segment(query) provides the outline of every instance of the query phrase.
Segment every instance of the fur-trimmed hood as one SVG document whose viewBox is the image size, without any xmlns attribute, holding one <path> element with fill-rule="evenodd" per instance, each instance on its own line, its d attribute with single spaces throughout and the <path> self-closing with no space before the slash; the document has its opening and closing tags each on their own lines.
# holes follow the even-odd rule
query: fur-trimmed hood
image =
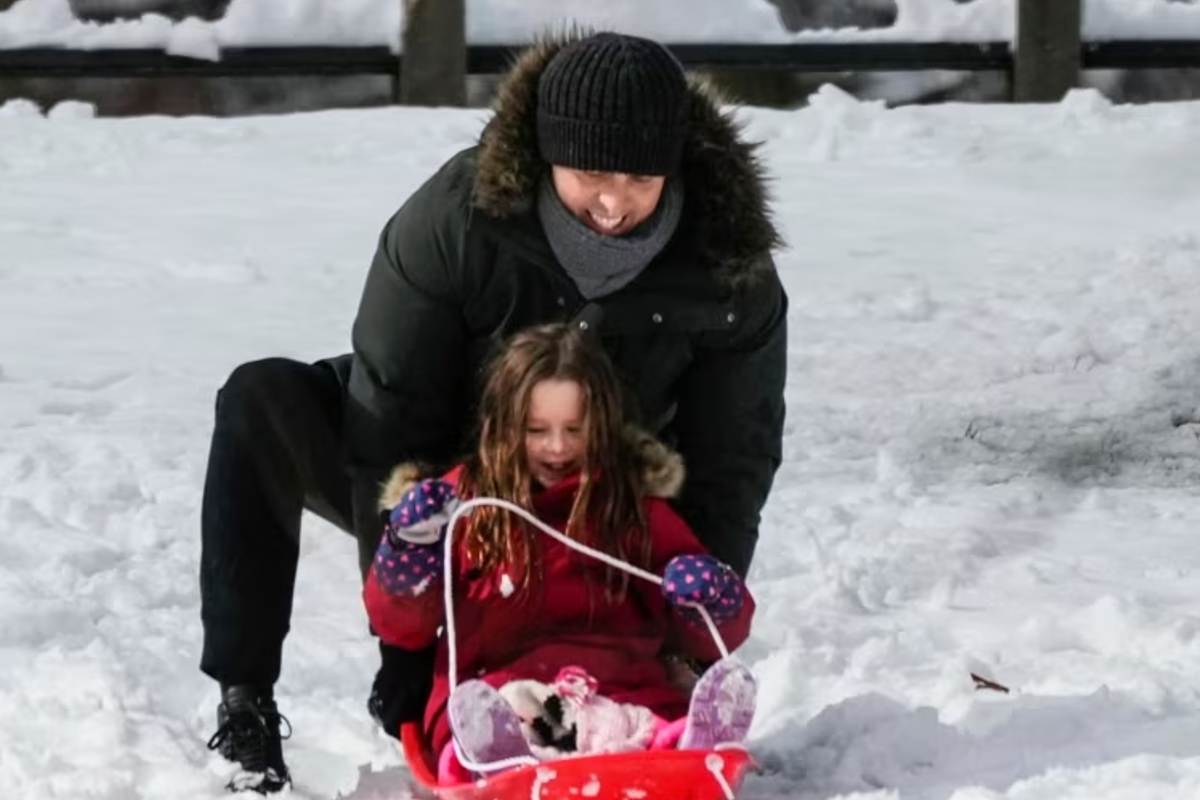
<svg viewBox="0 0 1200 800">
<path fill-rule="evenodd" d="M 644 430 L 631 426 L 626 428 L 624 435 L 627 443 L 633 450 L 640 475 L 642 489 L 647 496 L 665 498 L 677 497 L 685 480 L 685 471 L 682 456 Z M 394 468 L 382 488 L 378 506 L 381 511 L 390 509 L 398 505 L 406 491 L 429 473 L 428 467 L 415 463 L 402 463 Z"/>
<path fill-rule="evenodd" d="M 728 113 L 722 112 L 709 91 L 695 81 L 689 81 L 689 119 L 680 172 L 684 184 L 685 208 L 678 235 L 686 236 L 700 262 L 734 284 L 751 278 L 759 271 L 772 269 L 769 251 L 783 244 L 767 208 L 766 175 L 755 153 L 756 145 L 741 139 L 739 126 Z M 581 37 L 578 33 L 543 40 L 524 51 L 500 86 L 492 117 L 481 137 L 473 199 L 475 207 L 492 217 L 503 218 L 531 209 L 539 183 L 548 168 L 538 152 L 536 120 L 538 81 L 549 62 L 563 46 Z"/>
</svg>

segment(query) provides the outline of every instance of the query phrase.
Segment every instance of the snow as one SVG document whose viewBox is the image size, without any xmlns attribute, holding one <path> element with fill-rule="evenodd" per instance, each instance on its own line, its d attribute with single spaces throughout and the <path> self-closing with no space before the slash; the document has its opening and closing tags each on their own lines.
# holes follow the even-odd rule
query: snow
<svg viewBox="0 0 1200 800">
<path fill-rule="evenodd" d="M 752 638 L 740 653 L 760 683 L 760 709 L 750 743 L 765 770 L 745 787 L 753 800 L 1019 800 L 1193 798 L 1200 792 L 1200 550 L 1195 546 L 1200 476 L 1200 160 L 1194 158 L 1200 103 L 1115 107 L 1093 92 L 1075 92 L 1059 105 L 884 108 L 826 87 L 805 111 L 739 111 L 775 177 L 776 213 L 790 246 L 777 259 L 791 298 L 786 458 L 767 509 L 750 585 L 760 605 Z M 10 798 L 220 798 L 232 768 L 203 746 L 215 727 L 216 686 L 199 673 L 199 509 L 215 391 L 235 364 L 270 354 L 310 359 L 343 351 L 378 229 L 397 205 L 450 154 L 478 136 L 484 112 L 395 108 L 236 119 L 100 119 L 78 102 L 42 113 L 30 102 L 0 106 L 0 741 L 0 786 Z M 407 797 L 399 750 L 366 717 L 365 702 L 377 659 L 361 608 L 354 542 L 315 518 L 306 518 L 294 618 L 277 695 L 296 732 L 286 744 L 298 798 Z M 1012 689 L 1010 694 L 973 689 L 971 671 Z"/>
<path fill-rule="evenodd" d="M 652 37 L 671 42 L 754 42 L 973 41 L 1012 40 L 1015 24 L 1015 0 L 896 0 L 897 18 L 892 26 L 879 29 L 844 28 L 788 32 L 769 0 L 612 0 L 603 4 L 585 0 L 467 0 L 467 41 L 480 44 L 526 43 L 547 30 L 557 30 L 575 24 Z M 10 9 L 0 12 L 0 47 L 61 46 L 83 49 L 119 48 L 165 48 L 169 53 L 216 60 L 222 47 L 299 44 L 400 46 L 402 0 L 233 0 L 223 19 L 211 22 L 195 19 L 174 22 L 159 13 L 105 24 L 75 20 L 67 0 L 18 0 Z M 1088 40 L 1115 38 L 1200 38 L 1200 4 L 1186 0 L 1084 0 L 1083 35 Z"/>
</svg>

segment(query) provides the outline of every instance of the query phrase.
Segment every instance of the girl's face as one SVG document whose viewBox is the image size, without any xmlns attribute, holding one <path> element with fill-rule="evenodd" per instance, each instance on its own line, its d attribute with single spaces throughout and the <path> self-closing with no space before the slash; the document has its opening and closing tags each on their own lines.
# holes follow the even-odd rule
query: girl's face
<svg viewBox="0 0 1200 800">
<path fill-rule="evenodd" d="M 525 450 L 529 470 L 536 483 L 543 487 L 548 487 L 580 471 L 586 455 L 584 392 L 580 384 L 572 380 L 546 379 L 535 384 L 531 393 L 529 410 L 525 430 Z"/>
</svg>

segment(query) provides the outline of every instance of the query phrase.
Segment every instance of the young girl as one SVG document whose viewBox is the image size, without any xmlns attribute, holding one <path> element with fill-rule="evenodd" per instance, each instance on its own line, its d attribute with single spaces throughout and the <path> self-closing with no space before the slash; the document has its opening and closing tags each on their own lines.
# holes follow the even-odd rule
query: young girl
<svg viewBox="0 0 1200 800">
<path fill-rule="evenodd" d="M 691 699 L 672 679 L 662 657 L 665 651 L 711 662 L 720 655 L 704 622 L 689 603 L 703 604 L 731 649 L 746 639 L 754 605 L 738 575 L 710 556 L 666 500 L 683 485 L 680 457 L 646 435 L 636 436 L 625 427 L 619 384 L 602 348 L 571 326 L 547 325 L 516 335 L 490 367 L 481 398 L 477 451 L 441 479 L 412 483 L 413 469 L 398 467 L 384 492 L 383 506 L 392 510 L 363 594 L 373 627 L 387 644 L 419 650 L 433 644 L 444 621 L 442 582 L 445 525 L 459 498 L 494 497 L 514 502 L 569 537 L 665 578 L 661 587 L 609 567 L 546 536 L 510 512 L 490 506 L 478 508 L 456 526 L 453 563 L 458 672 L 465 682 L 449 687 L 447 643 L 441 642 L 424 723 L 444 781 L 467 777 L 453 756 L 451 728 L 464 757 L 482 763 L 519 755 L 609 751 L 665 746 L 706 747 L 743 738 L 753 715 L 753 679 L 725 661 L 702 678 Z"/>
</svg>

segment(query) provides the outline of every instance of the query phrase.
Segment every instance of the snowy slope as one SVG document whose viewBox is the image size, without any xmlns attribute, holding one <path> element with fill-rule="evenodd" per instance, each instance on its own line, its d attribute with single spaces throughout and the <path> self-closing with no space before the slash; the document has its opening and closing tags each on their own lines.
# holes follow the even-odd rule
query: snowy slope
<svg viewBox="0 0 1200 800">
<path fill-rule="evenodd" d="M 1195 143 L 1200 103 L 1118 108 L 1087 92 L 1053 106 L 882 108 L 827 89 L 803 112 L 740 111 L 775 175 L 776 210 L 790 245 L 778 262 L 791 296 L 787 447 L 750 581 L 761 609 L 744 656 L 761 680 L 761 710 L 752 739 L 766 772 L 748 783 L 746 797 L 968 800 L 1195 798 L 1200 792 L 1200 549 L 1194 545 L 1200 509 L 1200 166 Z M 484 112 L 395 109 L 239 119 L 90 119 L 84 106 L 61 105 L 46 118 L 24 103 L 0 108 L 0 752 L 0 792 L 7 798 L 219 798 L 229 767 L 206 751 L 217 691 L 198 671 L 198 515 L 214 393 L 232 366 L 268 354 L 310 359 L 342 351 L 379 226 L 441 160 L 476 137 Z M 306 518 L 296 609 L 278 696 L 296 731 L 286 747 L 299 798 L 404 796 L 405 774 L 393 743 L 374 729 L 363 708 L 376 658 L 362 618 L 352 539 Z M 1013 688 L 1010 695 L 973 690 L 971 670 Z"/>
</svg>

